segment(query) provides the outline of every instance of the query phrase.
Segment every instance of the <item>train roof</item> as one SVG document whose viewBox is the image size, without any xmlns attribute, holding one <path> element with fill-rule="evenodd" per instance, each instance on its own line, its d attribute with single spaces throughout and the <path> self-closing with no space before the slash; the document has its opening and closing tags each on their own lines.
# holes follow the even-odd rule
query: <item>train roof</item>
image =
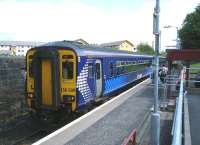
<svg viewBox="0 0 200 145">
<path fill-rule="evenodd" d="M 56 48 L 60 47 L 65 48 L 70 48 L 74 50 L 78 56 L 87 56 L 85 55 L 94 56 L 110 56 L 131 57 L 142 57 L 151 58 L 154 56 L 147 55 L 133 54 L 135 53 L 124 51 L 116 50 L 108 48 L 101 47 L 93 45 L 84 45 L 78 42 L 71 41 L 67 41 L 66 40 L 62 41 L 59 41 L 51 42 L 35 47 L 35 49 L 40 48 L 52 47 L 52 46 Z"/>
</svg>

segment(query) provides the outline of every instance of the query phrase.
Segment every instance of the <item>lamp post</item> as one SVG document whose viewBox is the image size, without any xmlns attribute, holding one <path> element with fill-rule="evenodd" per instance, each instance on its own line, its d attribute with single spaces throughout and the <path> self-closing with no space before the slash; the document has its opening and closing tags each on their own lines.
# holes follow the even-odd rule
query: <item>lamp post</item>
<svg viewBox="0 0 200 145">
<path fill-rule="evenodd" d="M 180 49 L 179 40 L 179 33 L 178 32 L 179 30 L 177 26 L 167 25 L 163 27 L 166 28 L 176 28 L 176 35 L 177 33 L 176 40 L 176 48 L 179 49 Z"/>
<path fill-rule="evenodd" d="M 159 61 L 159 57 L 160 41 L 159 43 L 160 37 L 159 22 L 160 4 L 160 0 L 156 0 L 156 5 L 154 9 L 153 18 L 153 33 L 155 36 L 155 67 L 156 65 L 155 70 L 154 76 L 155 74 L 154 85 L 154 97 L 155 95 L 154 102 L 154 110 L 151 115 L 151 144 L 154 145 L 159 145 L 160 139 L 160 115 L 158 111 L 159 109 L 158 104 L 158 77 Z"/>
</svg>

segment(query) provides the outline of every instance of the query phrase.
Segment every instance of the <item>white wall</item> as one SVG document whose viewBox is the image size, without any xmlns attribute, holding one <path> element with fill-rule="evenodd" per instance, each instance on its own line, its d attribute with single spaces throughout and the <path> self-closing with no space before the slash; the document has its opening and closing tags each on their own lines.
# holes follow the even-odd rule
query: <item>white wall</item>
<svg viewBox="0 0 200 145">
<path fill-rule="evenodd" d="M 32 47 L 29 46 L 16 46 L 15 51 L 16 51 L 16 55 L 19 56 L 26 56 L 27 51 Z"/>
<path fill-rule="evenodd" d="M 6 46 L 2 45 L 4 46 L 0 46 L 0 50 L 10 50 L 10 46 Z"/>
</svg>

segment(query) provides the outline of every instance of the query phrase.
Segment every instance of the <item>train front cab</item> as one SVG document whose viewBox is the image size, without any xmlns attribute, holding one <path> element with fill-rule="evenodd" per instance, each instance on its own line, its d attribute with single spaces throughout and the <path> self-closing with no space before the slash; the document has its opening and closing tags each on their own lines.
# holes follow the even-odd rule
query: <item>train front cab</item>
<svg viewBox="0 0 200 145">
<path fill-rule="evenodd" d="M 60 49 L 36 48 L 38 49 L 31 49 L 27 54 L 27 92 L 27 102 L 29 107 L 33 109 L 50 109 L 57 110 L 63 107 L 68 109 L 71 111 L 76 111 L 76 55 L 72 50 Z"/>
</svg>

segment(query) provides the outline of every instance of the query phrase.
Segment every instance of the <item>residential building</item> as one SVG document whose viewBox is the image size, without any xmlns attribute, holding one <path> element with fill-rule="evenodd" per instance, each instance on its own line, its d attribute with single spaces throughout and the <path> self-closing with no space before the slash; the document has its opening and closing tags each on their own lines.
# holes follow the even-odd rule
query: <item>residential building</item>
<svg viewBox="0 0 200 145">
<path fill-rule="evenodd" d="M 113 48 L 114 49 L 126 51 L 135 52 L 138 50 L 136 48 L 130 41 L 126 40 L 121 40 L 123 41 L 118 41 L 107 43 L 100 44 L 100 46 L 107 48 Z"/>
<path fill-rule="evenodd" d="M 43 42 L 39 42 L 27 41 L 0 41 L 0 51 L 11 51 L 12 56 L 13 55 L 20 56 L 25 56 L 27 51 L 31 48 L 39 45 L 43 44 Z"/>
</svg>

